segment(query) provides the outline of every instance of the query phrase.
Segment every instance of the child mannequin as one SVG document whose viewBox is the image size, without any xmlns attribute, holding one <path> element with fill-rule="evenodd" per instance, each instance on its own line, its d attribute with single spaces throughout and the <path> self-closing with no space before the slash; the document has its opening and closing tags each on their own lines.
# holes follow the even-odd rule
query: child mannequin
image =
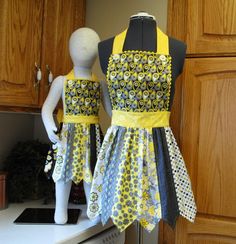
<svg viewBox="0 0 236 244">
<path fill-rule="evenodd" d="M 72 33 L 70 38 L 69 45 L 69 50 L 70 54 L 73 64 L 73 71 L 69 74 L 74 76 L 70 79 L 76 81 L 76 80 L 88 82 L 92 81 L 91 85 L 98 83 L 95 87 L 99 86 L 99 83 L 93 80 L 91 69 L 94 63 L 97 56 L 97 45 L 100 40 L 96 32 L 91 29 L 87 28 L 81 28 Z M 66 99 L 65 94 L 65 85 L 68 80 L 67 76 L 58 76 L 53 82 L 49 93 L 42 108 L 42 117 L 48 136 L 52 143 L 56 143 L 60 148 L 62 142 L 57 134 L 56 135 L 57 128 L 53 118 L 53 112 L 56 107 L 59 100 L 62 96 L 63 102 Z M 61 177 L 53 177 L 56 185 L 56 204 L 54 217 L 55 223 L 60 224 L 65 224 L 67 221 L 67 210 L 69 195 L 71 187 L 72 179 L 66 180 Z M 84 187 L 87 201 L 89 199 L 90 187 L 90 183 L 87 183 L 84 179 Z M 64 114 L 65 116 L 65 102 L 63 103 Z M 83 113 L 81 117 L 87 118 Z M 83 146 L 78 144 L 78 148 Z M 97 105 L 99 105 L 99 101 L 97 101 Z M 96 117 L 94 116 L 86 116 L 89 117 Z"/>
</svg>

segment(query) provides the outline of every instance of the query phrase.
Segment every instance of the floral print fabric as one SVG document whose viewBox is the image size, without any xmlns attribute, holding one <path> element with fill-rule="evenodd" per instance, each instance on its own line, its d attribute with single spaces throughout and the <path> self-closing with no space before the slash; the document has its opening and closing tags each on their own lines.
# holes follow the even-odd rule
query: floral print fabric
<svg viewBox="0 0 236 244">
<path fill-rule="evenodd" d="M 121 54 L 113 54 L 110 58 L 107 76 L 109 92 L 113 109 L 114 110 L 119 110 L 137 112 L 150 111 L 148 112 L 163 111 L 169 110 L 169 102 L 171 82 L 171 57 L 168 55 L 159 55 L 153 52 L 133 51 L 126 51 Z"/>
<path fill-rule="evenodd" d="M 68 115 L 98 115 L 99 108 L 100 104 L 100 83 L 97 81 L 81 80 L 75 79 L 71 79 L 67 81 L 66 80 L 64 89 L 65 97 L 65 114 Z"/>
</svg>

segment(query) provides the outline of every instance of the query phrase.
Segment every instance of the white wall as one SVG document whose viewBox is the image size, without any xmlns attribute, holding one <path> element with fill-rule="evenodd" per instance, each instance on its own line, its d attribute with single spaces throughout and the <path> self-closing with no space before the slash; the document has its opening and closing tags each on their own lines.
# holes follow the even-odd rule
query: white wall
<svg viewBox="0 0 236 244">
<path fill-rule="evenodd" d="M 102 41 L 119 33 L 123 30 L 128 27 L 129 21 L 130 16 L 140 11 L 145 11 L 155 16 L 157 21 L 158 26 L 165 32 L 167 23 L 167 0 L 105 0 L 86 0 L 86 26 L 91 28 L 95 30 L 99 35 Z M 99 77 L 104 77 L 100 69 L 99 62 L 97 61 L 94 69 Z"/>
<path fill-rule="evenodd" d="M 95 30 L 99 35 L 101 40 L 107 39 L 119 33 L 123 30 L 128 27 L 129 23 L 129 19 L 131 15 L 135 14 L 140 11 L 145 11 L 155 16 L 157 21 L 158 26 L 165 32 L 167 23 L 167 0 L 104 0 L 86 0 L 86 26 L 91 28 Z M 106 113 L 101 108 L 100 117 L 102 119 L 101 124 L 103 132 L 107 129 L 110 124 L 110 120 Z M 102 73 L 100 68 L 99 61 L 97 60 L 94 67 L 94 71 L 100 79 L 104 79 L 105 77 Z"/>
</svg>

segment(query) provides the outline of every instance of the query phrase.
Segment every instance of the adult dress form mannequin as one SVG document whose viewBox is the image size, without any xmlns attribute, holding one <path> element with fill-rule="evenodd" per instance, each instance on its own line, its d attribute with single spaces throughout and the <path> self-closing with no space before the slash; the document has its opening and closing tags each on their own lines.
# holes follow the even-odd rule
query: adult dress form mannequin
<svg viewBox="0 0 236 244">
<path fill-rule="evenodd" d="M 96 32 L 91 29 L 87 28 L 81 28 L 72 33 L 70 38 L 69 45 L 69 50 L 70 54 L 73 64 L 74 75 L 76 78 L 92 80 L 91 79 L 92 74 L 91 69 L 97 56 L 97 45 L 100 40 Z M 59 100 L 63 95 L 63 85 L 66 78 L 65 76 L 58 76 L 53 82 L 49 93 L 42 108 L 42 117 L 48 136 L 52 143 L 60 143 L 59 138 L 55 132 L 57 131 L 57 127 L 53 118 L 53 112 Z M 67 212 L 68 202 L 71 186 L 72 181 L 66 182 L 59 180 L 55 182 L 56 186 L 56 205 L 55 210 L 54 219 L 57 224 L 65 224 L 67 221 Z M 84 186 L 86 197 L 86 199 L 89 199 L 90 188 L 90 184 L 87 184 L 84 180 Z"/>
<path fill-rule="evenodd" d="M 90 219 L 100 216 L 104 225 L 110 217 L 120 231 L 124 230 L 136 219 L 148 232 L 152 231 L 161 218 L 174 229 L 177 218 L 181 215 L 193 223 L 196 215 L 196 206 L 191 186 L 191 182 L 184 161 L 169 124 L 169 120 L 171 112 L 171 106 L 173 101 L 175 80 L 182 71 L 186 50 L 186 45 L 180 41 L 170 38 L 159 29 L 154 18 L 147 14 L 140 14 L 131 17 L 128 29 L 109 39 L 99 43 L 99 55 L 101 67 L 107 78 L 107 86 L 103 82 L 103 93 L 107 93 L 106 102 L 112 110 L 112 120 L 103 141 L 96 165 L 91 191 L 92 198 L 90 199 L 87 213 Z"/>
<path fill-rule="evenodd" d="M 156 32 L 157 24 L 154 16 L 150 15 L 145 12 L 141 12 L 137 14 L 132 16 L 131 16 L 123 49 L 123 51 L 127 50 L 131 50 L 156 51 Z M 186 51 L 186 44 L 180 41 L 173 38 L 169 37 L 169 51 L 172 58 L 172 81 L 173 83 L 171 89 L 174 90 L 175 88 L 174 86 L 176 78 L 181 74 L 183 68 Z M 98 44 L 99 57 L 101 68 L 104 74 L 106 74 L 108 65 L 109 58 L 112 52 L 114 37 L 103 41 Z M 108 95 L 108 90 L 105 82 L 103 80 L 102 84 L 103 94 L 104 92 L 103 98 L 107 112 L 111 117 L 111 107 L 110 100 Z M 171 93 L 170 106 L 171 107 L 173 101 L 173 97 L 174 93 Z"/>
</svg>

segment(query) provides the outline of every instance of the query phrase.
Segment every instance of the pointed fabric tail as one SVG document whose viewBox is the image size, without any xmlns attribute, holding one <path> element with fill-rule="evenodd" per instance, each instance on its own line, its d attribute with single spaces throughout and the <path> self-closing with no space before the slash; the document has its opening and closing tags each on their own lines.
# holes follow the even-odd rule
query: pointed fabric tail
<svg viewBox="0 0 236 244">
<path fill-rule="evenodd" d="M 174 181 L 176 192 L 179 210 L 181 215 L 187 219 L 193 223 L 196 215 L 196 207 L 194 197 L 191 186 L 191 182 L 186 168 L 185 163 L 179 149 L 173 134 L 171 128 L 167 127 L 165 129 L 166 140 L 167 142 L 171 165 Z"/>
<path fill-rule="evenodd" d="M 94 176 L 88 206 L 87 213 L 88 217 L 92 219 L 97 217 L 101 213 L 102 207 L 102 191 L 104 190 L 103 185 L 104 176 L 108 165 L 109 160 L 111 156 L 112 151 L 113 143 L 110 143 L 116 138 L 117 134 L 117 130 L 114 128 L 110 127 L 107 132 L 104 139 L 98 158 L 97 164 L 96 164 Z"/>
<path fill-rule="evenodd" d="M 113 204 L 111 218 L 121 232 L 137 219 L 146 230 L 151 231 L 155 226 L 161 217 L 161 211 L 159 191 L 157 178 L 155 158 L 153 144 L 152 136 L 149 130 L 144 129 L 132 128 L 125 129 L 121 127 L 119 134 L 124 134 L 122 143 L 118 140 L 119 144 L 116 156 L 116 161 L 120 161 L 117 167 L 118 172 L 117 179 L 113 184 L 116 183 L 116 188 L 112 197 L 108 201 L 113 201 L 112 204 Z M 109 198 L 107 192 L 105 195 Z M 106 215 L 105 221 L 108 217 Z"/>
<path fill-rule="evenodd" d="M 161 199 L 162 215 L 163 220 L 169 224 L 173 229 L 175 226 L 177 217 L 179 216 L 179 212 L 177 199 L 176 194 L 171 166 L 169 158 L 168 150 L 165 136 L 165 132 L 163 128 L 153 128 L 153 137 L 157 167 L 158 178 L 160 194 Z"/>
<path fill-rule="evenodd" d="M 114 138 L 112 152 L 104 177 L 103 183 L 102 200 L 101 220 L 104 226 L 108 220 L 112 213 L 112 209 L 114 202 L 115 195 L 117 187 L 117 179 L 120 160 L 118 160 L 118 156 L 121 151 L 123 147 L 124 137 L 124 133 L 121 131 L 125 129 L 123 128 L 118 128 L 119 132 L 117 132 L 117 137 Z"/>
</svg>

